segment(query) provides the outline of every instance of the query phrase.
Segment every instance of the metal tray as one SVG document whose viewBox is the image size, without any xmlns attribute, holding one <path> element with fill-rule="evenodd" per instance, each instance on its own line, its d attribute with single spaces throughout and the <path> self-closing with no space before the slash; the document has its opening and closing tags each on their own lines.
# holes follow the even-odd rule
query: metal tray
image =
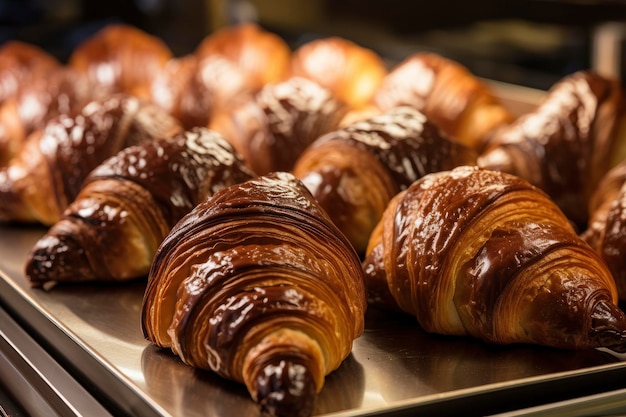
<svg viewBox="0 0 626 417">
<path fill-rule="evenodd" d="M 436 336 L 424 333 L 412 318 L 401 315 L 392 315 L 371 309 L 367 314 L 365 334 L 355 341 L 353 352 L 339 369 L 329 375 L 316 403 L 315 415 L 336 416 L 373 416 L 432 415 L 487 415 L 620 389 L 626 384 L 626 362 L 614 354 L 599 350 L 572 352 L 533 346 L 494 346 L 466 338 Z M 243 386 L 225 380 L 207 371 L 197 370 L 183 364 L 171 352 L 156 348 L 144 340 L 140 328 L 140 308 L 145 282 L 141 280 L 122 284 L 89 284 L 57 286 L 49 291 L 29 288 L 23 277 L 22 268 L 29 250 L 44 232 L 44 228 L 3 225 L 0 229 L 0 304 L 56 359 L 116 415 L 141 416 L 258 416 L 259 412 Z"/>
</svg>

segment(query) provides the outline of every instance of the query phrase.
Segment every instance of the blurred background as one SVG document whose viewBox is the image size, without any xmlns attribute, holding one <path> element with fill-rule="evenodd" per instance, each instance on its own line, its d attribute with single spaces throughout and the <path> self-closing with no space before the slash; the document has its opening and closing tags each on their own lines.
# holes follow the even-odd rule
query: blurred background
<svg viewBox="0 0 626 417">
<path fill-rule="evenodd" d="M 626 0 L 484 0 L 464 1 L 442 0 L 431 2 L 402 0 L 108 0 L 0 0 L 0 42 L 15 38 L 39 45 L 65 61 L 77 44 L 110 22 L 126 22 L 161 37 L 178 56 L 189 52 L 207 35 L 217 28 L 243 21 L 254 21 L 285 38 L 293 48 L 313 38 L 334 35 L 343 36 L 375 50 L 392 65 L 416 50 L 430 50 L 460 61 L 476 74 L 484 78 L 541 89 L 546 89 L 564 75 L 580 69 L 590 68 L 623 78 L 625 65 Z"/>
</svg>

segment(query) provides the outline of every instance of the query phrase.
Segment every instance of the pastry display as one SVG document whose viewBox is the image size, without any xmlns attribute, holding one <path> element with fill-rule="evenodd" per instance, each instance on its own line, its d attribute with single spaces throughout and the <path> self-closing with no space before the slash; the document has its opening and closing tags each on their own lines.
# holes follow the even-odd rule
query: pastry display
<svg viewBox="0 0 626 417">
<path fill-rule="evenodd" d="M 324 135 L 307 148 L 296 162 L 293 171 L 296 176 L 301 179 L 319 203 L 329 214 L 335 223 L 349 239 L 359 253 L 364 253 L 370 235 L 392 197 L 426 174 L 453 168 L 457 166 L 475 164 L 477 156 L 476 152 L 452 140 L 420 112 L 412 107 L 396 107 L 383 114 L 353 123 Z"/>
<path fill-rule="evenodd" d="M 626 353 L 626 316 L 618 302 L 626 302 L 626 144 L 626 107 L 622 83 L 588 71 L 573 72 L 559 81 L 525 114 L 514 114 L 501 102 L 492 86 L 460 63 L 433 52 L 418 51 L 390 66 L 378 52 L 337 36 L 309 38 L 292 49 L 283 38 L 251 22 L 222 28 L 199 40 L 191 52 L 177 57 L 160 38 L 126 24 L 111 24 L 79 44 L 64 64 L 34 46 L 11 41 L 0 47 L 0 223 L 3 228 L 39 232 L 18 273 L 29 296 L 71 301 L 86 288 L 134 289 L 137 336 L 149 358 L 141 378 L 159 378 L 175 363 L 212 387 L 209 403 L 227 388 L 228 398 L 254 413 L 303 417 L 357 407 L 362 403 L 406 399 L 408 393 L 370 399 L 369 384 L 391 382 L 374 374 L 353 353 L 353 343 L 364 334 L 369 344 L 389 324 L 388 340 L 367 345 L 379 350 L 396 343 L 393 331 L 419 328 L 420 336 L 403 340 L 436 340 L 431 351 L 417 343 L 392 368 L 411 374 L 418 384 L 423 373 L 442 372 L 444 387 L 458 374 L 439 371 L 463 336 L 479 349 L 462 350 L 506 358 L 518 351 L 539 352 L 567 350 L 573 361 L 577 351 L 602 352 L 611 357 Z M 210 408 L 228 414 L 231 405 L 225 401 Z M 510 369 L 490 379 L 501 381 L 518 370 Z M 107 326 L 113 341 L 120 327 Z M 375 327 L 364 313 L 374 309 Z M 173 389 L 188 390 L 187 380 Z M 533 362 L 521 357 L 516 367 Z M 145 379 L 146 387 L 163 386 Z M 427 358 L 438 354 L 442 364 Z"/>
<path fill-rule="evenodd" d="M 502 129 L 494 136 L 478 162 L 483 167 L 507 172 L 523 177 L 549 194 L 570 219 L 583 230 L 587 225 L 589 200 L 600 180 L 608 170 L 626 157 L 626 104 L 623 87 L 619 81 L 606 78 L 589 71 L 579 71 L 563 78 L 552 87 L 535 110 L 518 118 L 515 122 Z"/>
<path fill-rule="evenodd" d="M 41 286 L 47 283 L 95 281 L 121 281 L 147 276 L 156 249 L 173 226 L 199 203 L 223 188 L 250 179 L 253 175 L 228 143 L 216 133 L 204 128 L 195 128 L 170 138 L 164 137 L 125 148 L 116 155 L 106 160 L 92 171 L 85 180 L 77 197 L 64 212 L 62 216 L 34 246 L 26 261 L 25 276 L 31 286 Z"/>
<path fill-rule="evenodd" d="M 487 142 L 497 129 L 510 123 L 513 119 L 513 115 L 499 100 L 489 85 L 470 72 L 466 67 L 455 61 L 431 52 L 418 52 L 409 56 L 390 70 L 374 97 L 375 104 L 384 111 L 397 106 L 404 105 L 415 107 L 453 138 L 473 149 L 481 151 Z"/>
<path fill-rule="evenodd" d="M 75 115 L 62 114 L 48 122 L 43 129 L 30 136 L 18 154 L 10 160 L 7 166 L 0 169 L 0 221 L 32 222 L 50 225 L 59 220 L 63 212 L 78 194 L 86 176 L 103 161 L 126 147 L 161 137 L 169 137 L 181 130 L 178 122 L 158 107 L 134 97 L 125 95 L 113 95 L 106 99 L 90 101 Z"/>
<path fill-rule="evenodd" d="M 251 396 L 266 411 L 275 416 L 305 416 L 311 413 L 316 395 L 322 388 L 325 376 L 338 367 L 351 351 L 353 340 L 362 334 L 366 307 L 363 274 L 359 258 L 347 240 L 300 182 L 290 173 L 273 173 L 219 191 L 211 198 L 201 203 L 177 224 L 158 249 L 150 273 L 142 310 L 142 325 L 146 336 L 152 343 L 172 350 L 184 363 L 213 371 L 226 378 L 245 384 Z"/>
<path fill-rule="evenodd" d="M 496 344 L 525 343 L 568 349 L 586 349 L 604 347 L 620 352 L 626 351 L 626 317 L 619 307 L 616 284 L 608 268 L 595 251 L 579 237 L 564 214 L 546 194 L 519 177 L 476 167 L 459 167 L 423 177 L 393 199 L 373 233 L 363 264 L 370 302 L 401 310 L 415 316 L 420 326 L 430 333 L 471 336 Z"/>
<path fill-rule="evenodd" d="M 361 108 L 371 105 L 372 99 L 387 73 L 387 68 L 382 58 L 372 50 L 361 46 L 344 38 L 336 37 L 322 38 L 307 42 L 297 48 L 292 55 L 291 64 L 291 76 L 308 78 L 312 80 L 331 91 L 336 98 L 352 108 Z"/>
<path fill-rule="evenodd" d="M 274 171 L 289 171 L 304 149 L 323 134 L 339 127 L 346 110 L 345 106 L 334 98 L 330 92 L 313 81 L 299 77 L 294 77 L 285 81 L 267 85 L 251 99 L 243 99 L 217 113 L 209 125 L 210 128 L 221 133 L 247 161 L 254 172 L 261 175 Z"/>
</svg>

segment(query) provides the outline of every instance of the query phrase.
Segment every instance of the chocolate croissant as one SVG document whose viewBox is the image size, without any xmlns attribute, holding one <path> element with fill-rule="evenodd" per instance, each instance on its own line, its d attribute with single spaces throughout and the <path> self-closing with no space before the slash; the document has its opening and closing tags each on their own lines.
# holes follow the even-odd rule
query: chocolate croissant
<svg viewBox="0 0 626 417">
<path fill-rule="evenodd" d="M 339 126 L 346 112 L 346 107 L 334 98 L 330 92 L 313 81 L 298 77 L 294 77 L 282 82 L 267 85 L 251 99 L 243 99 L 217 113 L 209 124 L 210 128 L 221 133 L 246 160 L 254 172 L 261 176 L 274 171 L 291 171 L 296 160 L 307 146 L 323 134 L 333 130 Z"/>
<path fill-rule="evenodd" d="M 89 81 L 80 74 L 66 67 L 61 67 L 50 71 L 38 77 L 31 77 L 28 83 L 21 85 L 13 96 L 7 98 L 0 105 L 0 166 L 6 165 L 12 157 L 16 156 L 28 136 L 37 130 L 42 129 L 48 121 L 60 114 L 72 114 L 84 106 L 91 98 L 91 90 Z"/>
<path fill-rule="evenodd" d="M 587 222 L 589 199 L 606 172 L 626 157 L 626 103 L 622 86 L 619 81 L 606 78 L 589 71 L 579 71 L 563 78 L 553 86 L 535 110 L 519 118 L 513 123 L 499 131 L 479 159 L 479 165 L 494 170 L 499 170 L 521 176 L 548 193 L 571 220 L 583 230 Z"/>
<path fill-rule="evenodd" d="M 352 108 L 360 108 L 370 105 L 373 97 L 387 73 L 387 69 L 383 60 L 377 53 L 372 50 L 340 37 L 333 36 L 306 42 L 297 48 L 292 55 L 291 62 L 291 76 L 307 78 L 312 80 L 331 91 L 336 98 Z"/>
<path fill-rule="evenodd" d="M 490 86 L 470 72 L 466 67 L 455 61 L 431 52 L 418 52 L 408 57 L 393 68 L 383 81 L 374 98 L 375 104 L 384 111 L 397 106 L 404 105 L 415 107 L 453 138 L 473 149 L 481 151 L 485 144 L 497 129 L 510 123 L 513 119 L 512 114 L 499 100 Z"/>
<path fill-rule="evenodd" d="M 151 87 L 151 100 L 166 110 L 173 116 L 179 120 L 185 129 L 200 126 L 207 126 L 212 118 L 213 113 L 224 107 L 241 95 L 250 93 L 244 73 L 236 64 L 220 55 L 210 55 L 202 59 L 191 53 L 181 57 L 172 58 L 155 78 Z"/>
<path fill-rule="evenodd" d="M 397 107 L 384 114 L 375 116 L 363 121 L 356 122 L 324 135 L 307 148 L 295 163 L 293 172 L 310 190 L 318 202 L 329 214 L 335 223 L 349 239 L 360 254 L 364 252 L 370 235 L 392 197 L 418 179 L 429 173 L 451 169 L 457 166 L 475 164 L 477 156 L 476 152 L 452 140 L 415 108 L 407 107 Z"/>
<path fill-rule="evenodd" d="M 0 221 L 33 222 L 51 225 L 60 219 L 62 212 L 79 193 L 83 181 L 90 171 L 106 159 L 126 147 L 161 137 L 170 137 L 181 131 L 179 123 L 160 108 L 137 98 L 125 95 L 115 95 L 103 100 L 94 100 L 85 105 L 79 113 L 72 115 L 63 114 L 49 121 L 43 129 L 30 136 L 17 156 L 12 159 L 6 167 L 0 169 Z"/>
<path fill-rule="evenodd" d="M 597 251 L 606 263 L 612 273 L 617 285 L 620 300 L 626 301 L 626 174 L 626 161 L 622 161 L 605 175 L 599 184 L 590 201 L 589 209 L 590 217 L 588 228 L 582 232 L 581 237 Z"/>
<path fill-rule="evenodd" d="M 68 65 L 75 70 L 85 74 L 94 86 L 94 97 L 105 97 L 111 94 L 122 93 L 133 95 L 145 99 L 150 99 L 150 87 L 156 76 L 173 56 L 172 52 L 162 40 L 133 26 L 125 24 L 112 24 L 100 30 L 77 46 L 69 57 Z"/>
<path fill-rule="evenodd" d="M 163 138 L 145 142 L 124 149 L 95 168 L 85 180 L 77 197 L 64 212 L 62 216 L 33 247 L 27 258 L 24 275 L 31 286 L 40 286 L 50 282 L 106 281 L 122 281 L 146 276 L 158 246 L 176 223 L 199 203 L 220 189 L 250 179 L 253 175 L 228 143 L 216 133 L 204 128 L 195 128 L 171 138 Z"/>
<path fill-rule="evenodd" d="M 154 344 L 171 349 L 184 363 L 213 371 L 224 377 L 245 384 L 252 397 L 265 410 L 276 416 L 305 416 L 311 413 L 316 395 L 324 384 L 325 375 L 336 369 L 351 352 L 353 340 L 362 333 L 366 305 L 363 276 L 359 258 L 344 236 L 336 227 L 302 184 L 290 173 L 273 173 L 219 191 L 211 198 L 200 204 L 177 224 L 158 249 L 149 276 L 142 312 L 142 325 L 145 336 Z"/>
<path fill-rule="evenodd" d="M 563 213 L 546 194 L 519 177 L 476 167 L 459 167 L 452 170 L 430 174 L 417 181 L 393 199 L 373 234 L 363 266 L 371 302 L 398 308 L 416 317 L 419 324 L 428 332 L 450 335 L 468 335 L 496 344 L 527 343 L 566 349 L 585 349 L 604 347 L 620 352 L 626 351 L 626 317 L 618 306 L 617 288 L 608 268 L 595 251 L 578 236 Z"/>
</svg>

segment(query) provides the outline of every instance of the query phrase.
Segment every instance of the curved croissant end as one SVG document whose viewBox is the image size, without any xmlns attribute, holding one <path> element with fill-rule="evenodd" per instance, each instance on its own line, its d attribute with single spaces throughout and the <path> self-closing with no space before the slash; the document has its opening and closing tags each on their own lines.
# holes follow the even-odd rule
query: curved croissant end
<svg viewBox="0 0 626 417">
<path fill-rule="evenodd" d="M 200 202 L 220 189 L 250 179 L 253 175 L 226 141 L 216 133 L 204 128 L 196 128 L 171 138 L 163 138 L 126 148 L 102 163 L 87 177 L 79 194 L 64 212 L 62 216 L 34 246 L 26 260 L 25 274 L 31 286 L 39 286 L 49 282 L 106 281 L 120 281 L 146 276 L 157 248 L 176 222 Z"/>
<path fill-rule="evenodd" d="M 395 302 L 397 307 L 414 315 L 428 332 L 457 335 L 469 335 L 494 343 L 533 343 L 560 348 L 579 349 L 603 347 L 626 352 L 626 317 L 617 305 L 617 289 L 609 270 L 596 253 L 577 236 L 567 219 L 547 195 L 518 177 L 475 167 L 461 167 L 453 170 L 426 176 L 395 197 L 373 235 L 364 264 L 368 289 L 383 291 L 371 298 Z"/>
<path fill-rule="evenodd" d="M 289 173 L 274 173 L 220 191 L 198 206 L 178 223 L 160 246 L 151 269 L 142 311 L 142 325 L 145 336 L 158 346 L 171 348 L 185 363 L 214 371 L 223 376 L 245 384 L 253 398 L 266 410 L 278 416 L 304 416 L 311 413 L 315 395 L 322 387 L 325 375 L 338 367 L 351 351 L 353 340 L 362 333 L 364 324 L 365 296 L 363 277 L 359 259 L 354 250 L 300 182 Z"/>
</svg>

